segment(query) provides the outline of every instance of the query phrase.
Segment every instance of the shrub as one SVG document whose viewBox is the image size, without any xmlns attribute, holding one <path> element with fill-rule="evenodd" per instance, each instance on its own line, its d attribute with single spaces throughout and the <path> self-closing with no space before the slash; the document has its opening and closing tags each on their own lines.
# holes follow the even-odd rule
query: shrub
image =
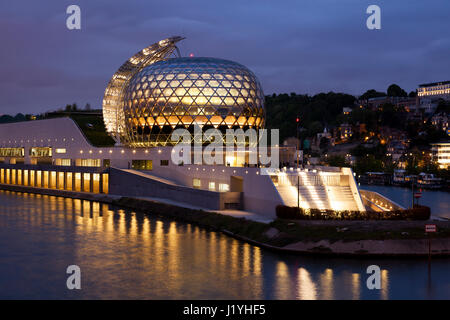
<svg viewBox="0 0 450 320">
<path fill-rule="evenodd" d="M 276 208 L 276 214 L 278 218 L 298 220 L 371 220 L 427 220 L 430 218 L 431 212 L 430 208 L 425 206 L 419 206 L 417 205 L 412 208 L 401 210 L 385 211 L 381 212 L 367 211 L 358 211 L 342 210 L 342 211 L 327 209 L 315 209 L 317 208 L 306 209 L 295 207 L 290 207 L 282 205 L 278 205 Z"/>
<path fill-rule="evenodd" d="M 277 217 L 285 219 L 304 219 L 305 215 L 302 208 L 294 207 L 290 207 L 282 205 L 278 205 L 276 208 L 276 213 Z"/>
</svg>

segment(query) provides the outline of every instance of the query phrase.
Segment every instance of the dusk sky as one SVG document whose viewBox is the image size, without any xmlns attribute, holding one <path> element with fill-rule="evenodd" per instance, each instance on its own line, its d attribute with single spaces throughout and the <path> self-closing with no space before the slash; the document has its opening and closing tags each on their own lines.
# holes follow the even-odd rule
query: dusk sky
<svg viewBox="0 0 450 320">
<path fill-rule="evenodd" d="M 233 60 L 249 67 L 261 81 L 265 94 L 294 92 L 304 94 L 334 91 L 359 95 L 369 89 L 385 91 L 389 84 L 396 83 L 409 92 L 422 83 L 450 80 L 450 0 L 392 0 L 386 1 L 370 0 L 229 0 L 225 1 L 209 0 L 140 0 L 117 1 L 109 0 L 70 1 L 56 0 L 1 1 L 0 8 L 1 75 L 0 80 L 0 114 L 35 113 L 56 109 L 75 102 L 82 107 L 89 102 L 93 108 L 100 108 L 104 90 L 110 78 L 122 63 L 144 47 L 167 37 L 178 35 L 186 37 L 179 45 L 182 55 L 208 56 Z M 67 30 L 66 25 L 66 7 L 75 3 L 81 7 L 81 30 Z M 366 26 L 366 8 L 373 3 L 381 7 L 381 30 L 368 30 Z"/>
</svg>

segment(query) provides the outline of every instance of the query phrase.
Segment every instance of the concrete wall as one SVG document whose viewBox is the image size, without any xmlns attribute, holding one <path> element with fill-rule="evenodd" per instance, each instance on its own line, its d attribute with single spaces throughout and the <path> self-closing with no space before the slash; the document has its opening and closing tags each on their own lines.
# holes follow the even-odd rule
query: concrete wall
<svg viewBox="0 0 450 320">
<path fill-rule="evenodd" d="M 215 210 L 220 210 L 225 208 L 225 203 L 229 202 L 234 203 L 240 199 L 240 193 L 223 193 L 191 188 L 183 186 L 165 183 L 151 178 L 114 168 L 110 168 L 109 189 L 109 193 L 123 196 L 144 197 L 159 198 L 166 199 L 170 201 L 180 202 L 203 208 Z"/>
</svg>

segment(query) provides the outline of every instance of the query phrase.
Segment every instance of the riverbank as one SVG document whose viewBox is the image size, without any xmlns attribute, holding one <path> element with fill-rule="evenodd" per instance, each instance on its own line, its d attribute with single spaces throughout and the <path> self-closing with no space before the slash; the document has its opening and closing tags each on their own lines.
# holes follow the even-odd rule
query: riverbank
<svg viewBox="0 0 450 320">
<path fill-rule="evenodd" d="M 278 219 L 269 223 L 265 223 L 203 210 L 194 209 L 156 201 L 108 195 L 35 188 L 5 185 L 1 185 L 0 189 L 21 192 L 35 193 L 96 201 L 113 205 L 152 215 L 159 216 L 197 225 L 210 230 L 218 231 L 241 240 L 266 249 L 288 253 L 358 257 L 369 256 L 423 257 L 428 255 L 428 241 L 424 232 L 425 221 L 294 221 Z M 431 254 L 435 256 L 450 257 L 450 221 L 433 221 L 437 226 L 438 231 L 433 237 Z"/>
</svg>

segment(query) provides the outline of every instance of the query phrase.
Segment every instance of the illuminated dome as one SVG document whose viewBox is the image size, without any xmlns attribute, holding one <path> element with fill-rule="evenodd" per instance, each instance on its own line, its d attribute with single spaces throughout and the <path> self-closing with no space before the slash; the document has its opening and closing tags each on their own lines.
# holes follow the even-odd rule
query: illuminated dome
<svg viewBox="0 0 450 320">
<path fill-rule="evenodd" d="M 130 79 L 128 85 L 124 88 L 123 99 L 127 144 L 135 146 L 146 146 L 167 145 L 171 144 L 171 134 L 175 128 L 186 128 L 192 132 L 195 124 L 204 130 L 211 128 L 217 128 L 224 132 L 228 128 L 263 128 L 265 114 L 263 105 L 264 97 L 260 84 L 253 73 L 243 65 L 230 61 L 212 58 L 190 58 L 176 58 L 154 63 L 144 68 Z"/>
</svg>

